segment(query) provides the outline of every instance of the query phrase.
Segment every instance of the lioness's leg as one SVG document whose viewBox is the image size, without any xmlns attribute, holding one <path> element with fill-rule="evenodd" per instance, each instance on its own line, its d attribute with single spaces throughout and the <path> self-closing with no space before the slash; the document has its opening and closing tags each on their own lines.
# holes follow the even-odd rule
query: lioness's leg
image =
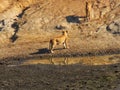
<svg viewBox="0 0 120 90">
<path fill-rule="evenodd" d="M 50 40 L 49 45 L 49 49 L 50 53 L 53 53 L 53 40 Z"/>
<path fill-rule="evenodd" d="M 64 49 L 68 48 L 67 47 L 65 41 L 63 44 Z"/>
<path fill-rule="evenodd" d="M 54 48 L 56 44 L 57 43 L 53 40 L 49 43 L 51 44 L 50 48 L 50 52 L 53 53 Z"/>
<path fill-rule="evenodd" d="M 53 53 L 53 48 L 54 48 L 52 44 L 52 46 L 50 52 Z"/>
<path fill-rule="evenodd" d="M 67 40 L 65 40 L 64 44 L 63 42 L 64 49 L 65 49 L 69 48 L 67 44 Z"/>
</svg>

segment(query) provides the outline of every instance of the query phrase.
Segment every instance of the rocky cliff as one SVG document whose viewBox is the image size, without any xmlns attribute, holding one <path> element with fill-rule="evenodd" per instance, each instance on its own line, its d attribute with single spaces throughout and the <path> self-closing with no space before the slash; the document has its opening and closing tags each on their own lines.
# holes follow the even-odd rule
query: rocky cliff
<svg viewBox="0 0 120 90">
<path fill-rule="evenodd" d="M 104 25 L 108 25 L 108 27 L 106 27 L 110 32 L 119 33 L 120 31 L 120 22 L 119 18 L 120 14 L 120 0 L 0 0 L 0 42 L 3 43 L 10 42 L 10 38 L 13 41 L 17 40 L 17 38 L 20 37 L 18 40 L 20 40 L 20 38 L 31 38 L 38 35 L 42 37 L 43 34 L 48 35 L 46 36 L 50 37 L 51 33 L 55 31 L 56 30 L 61 30 L 63 29 L 72 30 L 70 31 L 75 30 L 75 29 L 85 33 L 81 33 L 84 34 L 91 34 L 97 31 Z M 116 19 L 118 19 L 117 24 L 115 23 L 113 26 L 113 24 Z M 115 29 L 116 27 L 117 29 L 117 30 Z M 114 30 L 113 29 L 114 26 Z M 88 29 L 89 27 L 89 31 Z"/>
</svg>

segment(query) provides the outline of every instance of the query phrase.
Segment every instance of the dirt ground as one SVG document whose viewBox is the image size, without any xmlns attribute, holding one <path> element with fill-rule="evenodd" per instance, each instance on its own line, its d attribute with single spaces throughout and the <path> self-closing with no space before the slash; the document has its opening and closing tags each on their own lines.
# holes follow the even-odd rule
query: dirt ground
<svg viewBox="0 0 120 90">
<path fill-rule="evenodd" d="M 8 61 L 0 62 L 1 66 L 0 64 L 0 89 L 3 90 L 44 90 L 119 90 L 120 88 L 120 64 L 101 65 L 85 65 L 81 64 L 63 65 L 56 65 L 42 64 L 20 65 L 19 67 L 19 63 L 25 61 L 23 60 L 10 60 Z M 115 59 L 116 55 L 113 57 L 115 58 L 108 58 L 111 60 Z M 117 57 L 119 60 L 120 62 L 120 55 L 117 55 Z M 13 66 L 11 65 L 13 64 L 17 65 L 18 63 L 18 66 Z M 11 66 L 9 66 L 10 64 Z"/>
<path fill-rule="evenodd" d="M 63 65 L 56 65 L 42 64 L 17 66 L 8 66 L 11 65 L 18 64 L 28 59 L 32 59 L 37 58 L 41 59 L 44 58 L 65 57 L 76 57 L 81 56 L 79 57 L 87 56 L 102 55 L 100 56 L 107 54 L 116 54 L 115 56 L 117 55 L 119 61 L 120 61 L 120 57 L 119 52 L 120 54 L 119 44 L 118 42 L 112 43 L 113 41 L 111 40 L 118 40 L 120 38 L 116 37 L 114 37 L 118 39 L 109 38 L 105 37 L 91 37 L 84 38 L 84 36 L 80 36 L 78 32 L 74 32 L 73 36 L 77 36 L 72 38 L 70 35 L 69 41 L 69 45 L 70 49 L 62 49 L 62 46 L 57 46 L 54 53 L 52 54 L 48 53 L 48 45 L 49 45 L 45 38 L 43 38 L 43 42 L 39 37 L 34 40 L 27 42 L 21 43 L 24 41 L 21 37 L 18 41 L 19 42 L 11 43 L 7 46 L 2 47 L 0 51 L 0 80 L 0 86 L 1 90 L 53 90 L 119 90 L 120 86 L 120 63 L 108 65 L 85 65 L 81 64 Z M 110 40 L 108 41 L 106 43 L 106 40 Z M 104 38 L 104 42 L 102 39 Z M 71 36 L 71 31 L 70 34 Z M 40 41 L 42 42 L 37 42 Z M 115 47 L 112 46 L 114 45 Z M 113 57 L 112 60 L 114 59 Z"/>
<path fill-rule="evenodd" d="M 117 19 L 119 22 L 119 0 L 106 0 L 104 4 L 104 0 L 99 1 L 99 0 L 91 0 L 95 1 L 93 9 L 89 12 L 94 12 L 95 7 L 95 14 L 93 14 L 96 19 L 87 20 L 86 16 L 88 12 L 87 5 L 86 1 L 92 1 L 90 0 L 31 0 L 22 1 L 20 0 L 7 0 L 1 4 L 1 8 L 2 12 L 6 8 L 5 12 L 1 13 L 0 18 L 6 17 L 4 21 L 2 29 L 4 27 L 3 31 L 0 34 L 0 90 L 120 90 L 120 33 L 116 34 L 112 33 L 116 30 L 115 25 L 120 26 L 115 23 Z M 53 54 L 49 53 L 48 47 L 49 45 L 49 40 L 55 36 L 60 35 L 62 30 L 68 30 L 69 34 L 68 35 L 69 39 L 68 41 L 69 49 L 63 49 L 61 45 L 56 47 Z M 112 10 L 108 13 L 107 9 L 109 1 L 114 4 Z M 113 28 L 108 28 L 107 28 L 113 21 Z M 104 18 L 99 18 L 100 14 L 103 14 Z M 92 57 L 96 57 L 99 56 L 101 57 L 97 60 Z M 57 60 L 60 58 L 65 58 L 64 60 Z M 109 57 L 105 58 L 107 54 Z M 67 57 L 68 62 L 65 61 Z M 21 63 L 25 63 L 22 66 Z M 35 1 L 36 4 L 32 3 Z M 112 2 L 116 1 L 116 3 Z M 107 30 L 110 29 L 111 31 Z"/>
</svg>

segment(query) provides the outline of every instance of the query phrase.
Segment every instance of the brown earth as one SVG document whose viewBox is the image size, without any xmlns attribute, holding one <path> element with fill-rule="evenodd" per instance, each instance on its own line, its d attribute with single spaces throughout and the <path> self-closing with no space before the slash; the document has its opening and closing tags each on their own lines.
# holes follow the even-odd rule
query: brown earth
<svg viewBox="0 0 120 90">
<path fill-rule="evenodd" d="M 38 0 L 26 0 L 26 2 L 23 0 L 4 0 L 0 0 L 0 43 L 1 41 L 0 50 L 0 89 L 3 90 L 30 90 L 28 89 L 35 90 L 119 90 L 120 80 L 120 64 L 102 65 L 95 66 L 93 65 L 88 65 L 78 64 L 58 66 L 52 65 L 43 64 L 34 65 L 18 66 L 8 67 L 9 65 L 13 65 L 17 63 L 23 62 L 28 59 L 41 58 L 39 59 L 46 58 L 61 57 L 96 56 L 101 55 L 117 54 L 118 60 L 119 62 L 120 58 L 119 56 L 120 52 L 120 16 L 120 1 L 118 0 L 103 0 L 97 1 L 99 0 Z M 49 39 L 55 36 L 60 35 L 62 30 L 69 30 L 69 39 L 68 44 L 70 48 L 68 49 L 62 49 L 62 46 L 57 46 L 53 54 L 49 53 L 48 50 L 49 43 Z M 90 4 L 92 4 L 92 8 L 88 14 L 88 8 Z M 116 60 L 114 57 L 112 60 Z"/>
<path fill-rule="evenodd" d="M 116 61 L 120 62 L 120 55 L 113 55 L 111 56 L 103 56 L 99 56 L 97 63 L 95 58 L 95 60 L 94 61 L 94 57 L 81 57 L 83 58 L 80 60 L 84 60 L 84 58 L 86 58 L 85 60 L 87 60 L 83 62 L 87 64 L 86 65 L 82 64 L 82 62 L 77 63 L 79 64 L 63 65 L 50 65 L 46 63 L 45 65 L 45 62 L 46 60 L 39 59 L 38 62 L 44 62 L 44 64 L 43 64 L 37 63 L 39 64 L 31 63 L 30 65 L 30 61 L 25 60 L 21 59 L 17 60 L 12 60 L 1 62 L 0 69 L 0 88 L 3 90 L 17 90 L 30 90 L 28 89 L 35 90 L 102 90 L 119 90 L 120 88 L 120 65 L 119 63 L 113 64 L 114 63 L 108 64 L 106 63 L 107 57 L 108 59 L 107 63 L 108 62 L 116 62 Z M 54 63 L 59 63 L 59 62 L 63 63 L 63 61 L 61 60 L 54 60 L 54 58 L 53 57 Z M 74 62 L 79 59 L 77 59 L 74 61 L 74 57 L 72 61 Z M 91 61 L 90 65 L 86 63 L 89 62 Z M 97 64 L 95 65 L 92 65 L 92 63 L 96 63 Z M 70 58 L 68 58 L 69 62 L 71 62 Z M 23 62 L 23 64 L 21 65 L 19 64 Z M 101 65 L 97 65 L 99 63 L 100 64 L 101 62 Z M 35 61 L 33 58 L 33 62 L 35 62 Z M 104 60 L 102 59 L 105 58 Z M 27 61 L 27 65 L 26 63 Z"/>
<path fill-rule="evenodd" d="M 0 80 L 0 88 L 4 90 L 10 90 L 8 89 L 17 90 L 15 89 L 22 90 L 29 90 L 27 89 L 36 90 L 67 90 L 89 90 L 102 90 L 100 89 L 107 90 L 116 90 L 115 88 L 119 88 L 117 90 L 119 90 L 120 78 L 120 69 L 119 64 L 115 65 L 107 66 L 87 66 L 79 65 L 61 66 L 44 65 L 38 64 L 40 65 L 32 65 L 26 66 L 12 67 L 0 66 L 0 73 L 1 71 Z"/>
<path fill-rule="evenodd" d="M 84 35 L 82 36 L 77 30 L 76 34 L 74 31 L 74 37 L 70 37 L 68 43 L 70 48 L 68 49 L 62 49 L 62 46 L 57 46 L 56 49 L 53 54 L 48 53 L 48 41 L 43 38 L 43 42 L 39 42 L 40 40 L 42 41 L 39 37 L 35 37 L 34 42 L 29 41 L 24 43 L 24 44 L 21 42 L 17 42 L 10 44 L 6 47 L 2 47 L 0 55 L 0 60 L 1 58 L 0 65 L 0 88 L 4 90 L 10 90 L 8 89 L 17 90 L 29 90 L 27 89 L 36 90 L 102 90 L 100 89 L 107 90 L 119 90 L 120 86 L 120 76 L 120 66 L 118 62 L 118 64 L 104 65 L 97 65 L 99 66 L 89 65 L 76 64 L 70 65 L 62 65 L 64 66 L 58 65 L 58 66 L 46 64 L 41 64 L 25 65 L 19 66 L 19 63 L 31 58 L 31 59 L 36 58 L 40 58 L 39 62 L 42 58 L 59 57 L 69 57 L 84 56 L 88 56 L 89 59 L 91 57 L 89 56 L 98 55 L 103 55 L 104 58 L 104 54 L 113 54 L 118 53 L 118 58 L 120 62 L 119 47 L 119 41 L 116 41 L 116 43 L 113 43 L 114 39 L 115 39 L 119 40 L 119 36 L 114 38 L 104 38 L 104 35 L 102 38 L 98 36 L 93 37 L 89 36 L 86 39 Z M 103 60 L 102 63 L 106 63 Z M 112 59 L 116 61 L 114 58 Z M 94 59 L 90 59 L 91 61 Z M 101 58 L 99 61 L 102 60 Z M 112 46 L 115 45 L 115 47 Z M 87 63 L 87 61 L 84 62 Z M 18 64 L 18 66 L 15 65 Z M 71 31 L 70 34 L 71 36 Z M 55 62 L 58 60 L 54 61 Z"/>
</svg>

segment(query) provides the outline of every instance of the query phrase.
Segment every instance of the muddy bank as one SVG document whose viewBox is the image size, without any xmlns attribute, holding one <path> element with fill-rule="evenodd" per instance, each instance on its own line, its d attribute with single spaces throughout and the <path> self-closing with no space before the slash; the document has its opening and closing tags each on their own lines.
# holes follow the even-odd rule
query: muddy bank
<svg viewBox="0 0 120 90">
<path fill-rule="evenodd" d="M 109 58 L 110 61 L 116 61 L 116 55 L 118 60 L 119 59 L 120 49 L 118 48 L 105 49 L 105 50 L 99 48 L 95 50 L 96 49 L 82 49 L 79 47 L 80 43 L 75 49 L 70 42 L 70 49 L 62 49 L 58 46 L 54 54 L 52 54 L 48 53 L 48 49 L 44 47 L 48 47 L 48 42 L 46 43 L 35 43 L 19 45 L 12 45 L 8 47 L 2 48 L 0 51 L 3 53 L 0 53 L 1 56 L 0 61 L 0 88 L 4 90 L 10 90 L 8 89 L 17 90 L 24 90 L 28 89 L 35 90 L 102 90 L 115 90 L 119 88 L 120 80 L 120 64 L 116 63 L 108 65 L 84 65 L 80 63 L 79 64 L 65 65 L 56 65 L 42 64 L 22 65 L 18 65 L 22 62 L 26 62 L 24 60 L 37 58 L 41 59 L 39 61 L 44 58 L 61 57 L 78 57 L 76 56 L 84 57 L 88 57 L 90 60 L 87 61 L 91 61 L 94 59 L 90 59 L 90 56 L 100 55 L 104 57 L 105 54 L 117 54 L 114 56 Z M 104 62 L 100 59 L 97 61 L 102 61 L 103 64 Z M 58 60 L 54 60 L 53 63 L 57 61 Z"/>
<path fill-rule="evenodd" d="M 37 58 L 42 59 L 42 58 L 63 57 L 76 57 L 78 56 L 91 58 L 88 56 L 95 56 L 99 55 L 103 56 L 106 54 L 117 54 L 117 59 L 119 59 L 120 49 L 119 50 L 119 45 L 110 41 L 106 44 L 102 43 L 101 45 L 105 45 L 106 48 L 103 48 L 103 46 L 99 47 L 101 42 L 93 42 L 93 44 L 86 41 L 86 40 L 82 42 L 82 41 L 76 43 L 76 45 L 75 46 L 73 42 L 80 40 L 80 39 L 73 38 L 69 43 L 70 49 L 64 49 L 63 50 L 61 46 L 56 47 L 56 48 L 53 54 L 48 53 L 48 42 L 44 42 L 40 43 L 37 42 L 33 44 L 33 43 L 34 42 L 25 44 L 25 42 L 21 44 L 17 43 L 9 45 L 8 47 L 4 47 L 0 49 L 0 74 L 0 88 L 4 90 L 10 90 L 8 89 L 17 90 L 24 90 L 28 89 L 35 90 L 102 90 L 100 89 L 107 90 L 114 90 L 119 87 L 120 81 L 120 65 L 119 63 L 107 65 L 85 65 L 81 64 L 63 65 L 51 65 L 47 64 L 25 65 L 19 66 L 19 62 L 23 62 L 27 59 L 32 59 Z M 114 57 L 112 58 L 108 58 L 112 61 L 116 61 Z M 115 46 L 116 44 L 116 49 L 115 47 L 109 48 L 114 45 Z M 99 46 L 96 48 L 92 48 L 96 46 Z M 12 67 L 9 65 L 13 65 Z M 101 61 L 101 60 L 102 59 L 98 60 Z"/>
<path fill-rule="evenodd" d="M 35 65 L 20 66 L 12 67 L 7 67 L 6 65 L 2 66 L 0 64 L 0 88 L 3 90 L 10 90 L 8 89 L 17 90 L 24 90 L 28 89 L 35 90 L 114 90 L 118 89 L 119 90 L 120 78 L 120 64 L 106 65 L 93 66 L 77 64 L 75 65 L 62 65 L 64 66 L 58 65 L 59 66 L 51 65 L 46 65 L 39 64 Z"/>
<path fill-rule="evenodd" d="M 105 56 L 107 55 L 102 55 L 97 57 L 99 58 L 94 58 L 98 56 L 86 56 L 85 54 L 78 58 L 75 56 L 70 59 L 70 57 L 63 57 L 68 59 L 67 60 L 67 61 L 55 59 L 48 59 L 51 57 L 59 57 L 57 56 L 52 56 L 46 57 L 47 59 L 47 61 L 42 58 L 46 58 L 45 57 L 43 54 L 41 58 L 38 52 L 38 57 L 37 55 L 32 57 L 17 57 L 7 58 L 3 60 L 0 61 L 0 88 L 3 90 L 7 90 L 11 89 L 14 90 L 24 90 L 28 89 L 35 90 L 119 90 L 120 86 L 120 54 L 116 54 Z M 73 63 L 71 64 L 66 64 L 66 62 L 69 63 Z M 82 62 L 78 60 L 81 58 Z M 32 64 L 30 60 L 30 59 L 32 59 Z M 55 63 L 58 63 L 58 65 L 55 65 Z M 48 64 L 51 62 L 53 64 Z M 58 55 L 60 54 L 55 53 Z M 34 63 L 39 62 L 36 64 Z M 34 59 L 35 57 L 36 59 L 36 60 Z M 77 62 L 77 63 L 74 62 L 78 61 Z M 76 58 L 75 60 L 73 59 Z M 39 57 L 39 61 L 38 59 Z"/>
<path fill-rule="evenodd" d="M 19 55 L 19 53 L 15 52 L 18 54 L 14 56 L 12 55 L 13 56 L 4 57 L 0 59 L 0 64 L 1 64 L 9 60 L 15 61 L 14 60 L 16 61 L 17 59 L 17 61 L 29 59 L 38 58 L 45 59 L 43 58 L 48 58 L 63 57 L 78 57 L 93 56 L 100 56 L 109 55 L 116 54 L 120 54 L 120 49 L 119 48 L 115 49 L 102 50 L 90 51 L 84 52 L 86 51 L 73 51 L 63 50 L 66 52 L 62 52 L 58 50 L 56 53 L 49 53 L 49 50 L 47 48 L 41 49 L 36 52 L 30 53 L 27 52 L 27 54 L 23 54 Z"/>
</svg>

